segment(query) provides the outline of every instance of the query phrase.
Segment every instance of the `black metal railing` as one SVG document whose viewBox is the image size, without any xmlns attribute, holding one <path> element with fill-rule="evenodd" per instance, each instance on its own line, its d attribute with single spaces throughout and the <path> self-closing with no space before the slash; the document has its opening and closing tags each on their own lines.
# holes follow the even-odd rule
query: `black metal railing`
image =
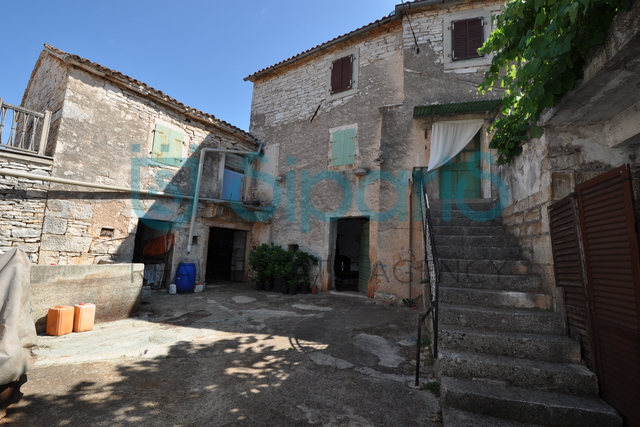
<svg viewBox="0 0 640 427">
<path fill-rule="evenodd" d="M 51 119 L 51 114 L 48 110 L 43 113 L 38 112 L 6 103 L 0 97 L 0 148 L 33 153 L 44 155 L 45 153 L 48 135 Z M 5 123 L 8 128 L 8 134 L 5 130 Z"/>
<path fill-rule="evenodd" d="M 420 363 L 420 359 L 422 335 L 422 328 L 425 321 L 430 314 L 432 315 L 433 331 L 433 357 L 437 360 L 438 350 L 438 291 L 440 280 L 440 270 L 430 210 L 428 197 L 424 182 L 420 182 L 421 190 L 421 201 L 423 228 L 425 251 L 425 262 L 428 269 L 430 293 L 423 292 L 424 297 L 423 301 L 426 309 L 426 295 L 431 295 L 430 305 L 422 316 L 418 319 L 418 325 L 416 351 L 416 369 L 415 386 L 419 386 Z"/>
</svg>

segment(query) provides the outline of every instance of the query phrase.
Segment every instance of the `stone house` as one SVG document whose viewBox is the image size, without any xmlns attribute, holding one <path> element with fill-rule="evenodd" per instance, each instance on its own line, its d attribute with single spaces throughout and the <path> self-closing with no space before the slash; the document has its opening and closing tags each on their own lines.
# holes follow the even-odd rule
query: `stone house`
<svg viewBox="0 0 640 427">
<path fill-rule="evenodd" d="M 318 282 L 323 290 L 359 290 L 372 297 L 394 303 L 420 296 L 424 254 L 419 194 L 414 194 L 414 185 L 429 164 L 431 151 L 433 159 L 446 160 L 450 155 L 442 151 L 442 136 L 434 143 L 433 130 L 449 127 L 460 132 L 463 152 L 437 172 L 427 175 L 430 197 L 450 200 L 460 180 L 469 181 L 463 192 L 468 199 L 496 199 L 496 190 L 489 181 L 478 178 L 475 169 L 486 173 L 492 170 L 488 157 L 472 165 L 467 161 L 481 151 L 488 152 L 486 128 L 495 114 L 497 92 L 484 97 L 476 92 L 491 59 L 475 52 L 491 31 L 491 17 L 502 10 L 502 1 L 417 1 L 398 5 L 391 15 L 245 77 L 254 84 L 250 132 L 264 142 L 267 162 L 260 169 L 277 181 L 259 181 L 256 195 L 264 200 L 284 193 L 283 199 L 275 204 L 269 240 L 286 247 L 296 245 L 322 258 Z"/>
<path fill-rule="evenodd" d="M 0 152 L 0 167 L 24 173 L 48 175 L 43 182 L 19 176 L 4 175 L 2 194 L 19 194 L 0 203 L 16 205 L 9 211 L 3 210 L 2 216 L 11 222 L 2 225 L 2 247 L 21 246 L 40 265 L 82 265 L 141 262 L 149 266 L 145 274 L 150 282 L 167 285 L 174 276 L 178 263 L 196 263 L 197 281 L 215 278 L 242 280 L 246 272 L 245 261 L 254 224 L 235 215 L 230 208 L 231 200 L 241 205 L 251 197 L 251 181 L 242 174 L 244 155 L 258 150 L 258 143 L 251 135 L 211 115 L 189 107 L 137 80 L 90 61 L 45 45 L 32 73 L 20 107 L 37 112 L 50 111 L 51 125 L 46 145 L 33 152 L 5 147 Z M 199 190 L 196 215 L 192 216 L 196 186 Z M 26 218 L 10 217 L 11 212 L 18 212 Z"/>
</svg>

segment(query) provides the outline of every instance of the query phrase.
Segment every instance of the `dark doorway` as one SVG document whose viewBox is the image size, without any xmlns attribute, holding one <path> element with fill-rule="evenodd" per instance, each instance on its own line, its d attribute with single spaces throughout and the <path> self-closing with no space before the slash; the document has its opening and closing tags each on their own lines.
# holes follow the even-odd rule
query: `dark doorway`
<svg viewBox="0 0 640 427">
<path fill-rule="evenodd" d="M 208 254 L 207 258 L 206 281 L 223 280 L 241 282 L 244 276 L 244 262 L 247 232 L 246 231 L 212 227 L 211 226 L 209 234 Z"/>
<path fill-rule="evenodd" d="M 153 289 L 166 288 L 170 279 L 172 264 L 174 237 L 172 231 L 174 223 L 170 222 L 154 220 L 141 218 L 138 223 L 135 238 L 135 242 L 133 258 L 133 263 L 142 263 L 145 265 L 143 285 L 149 285 Z"/>
<path fill-rule="evenodd" d="M 366 218 L 346 218 L 337 221 L 337 234 L 335 246 L 334 274 L 335 280 L 335 287 L 337 291 L 356 291 L 367 293 L 367 286 L 371 270 L 369 256 L 369 227 L 370 221 Z"/>
</svg>

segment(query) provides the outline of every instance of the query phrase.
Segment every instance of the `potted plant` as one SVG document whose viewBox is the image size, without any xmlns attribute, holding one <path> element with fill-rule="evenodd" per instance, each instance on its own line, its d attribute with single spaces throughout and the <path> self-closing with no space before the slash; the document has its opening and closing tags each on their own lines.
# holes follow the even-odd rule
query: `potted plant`
<svg viewBox="0 0 640 427">
<path fill-rule="evenodd" d="M 294 259 L 296 281 L 299 285 L 301 293 L 306 294 L 310 293 L 310 281 L 309 276 L 312 265 L 318 265 L 318 258 L 315 256 L 301 250 L 297 250 L 295 253 L 295 261 Z"/>
<path fill-rule="evenodd" d="M 249 255 L 249 266 L 251 271 L 255 274 L 256 286 L 258 291 L 263 290 L 267 281 L 269 280 L 269 273 L 268 271 L 269 267 L 268 262 L 270 246 L 265 243 L 258 245 L 252 249 Z"/>
<path fill-rule="evenodd" d="M 292 266 L 293 252 L 272 244 L 269 257 L 270 263 L 269 269 L 272 273 L 274 280 L 274 290 L 278 292 L 288 293 L 288 286 L 287 281 L 292 271 Z"/>
</svg>

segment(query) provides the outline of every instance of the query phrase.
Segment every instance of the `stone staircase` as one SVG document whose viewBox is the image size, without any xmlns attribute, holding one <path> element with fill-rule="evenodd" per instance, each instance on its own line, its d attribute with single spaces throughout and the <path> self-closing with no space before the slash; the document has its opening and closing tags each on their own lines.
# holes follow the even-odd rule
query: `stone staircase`
<svg viewBox="0 0 640 427">
<path fill-rule="evenodd" d="M 622 421 L 616 411 L 599 398 L 596 375 L 581 364 L 580 345 L 566 336 L 564 317 L 553 312 L 551 296 L 542 292 L 540 278 L 529 273 L 530 263 L 521 257 L 521 251 L 515 238 L 507 234 L 499 218 L 490 219 L 477 213 L 489 211 L 493 205 L 488 201 L 478 201 L 468 206 L 475 211 L 443 210 L 441 205 L 433 204 L 431 208 L 436 244 L 442 272 L 439 299 L 439 350 L 436 371 L 440 384 L 444 427 L 515 426 L 570 426 L 589 427 L 622 426 Z"/>
</svg>

